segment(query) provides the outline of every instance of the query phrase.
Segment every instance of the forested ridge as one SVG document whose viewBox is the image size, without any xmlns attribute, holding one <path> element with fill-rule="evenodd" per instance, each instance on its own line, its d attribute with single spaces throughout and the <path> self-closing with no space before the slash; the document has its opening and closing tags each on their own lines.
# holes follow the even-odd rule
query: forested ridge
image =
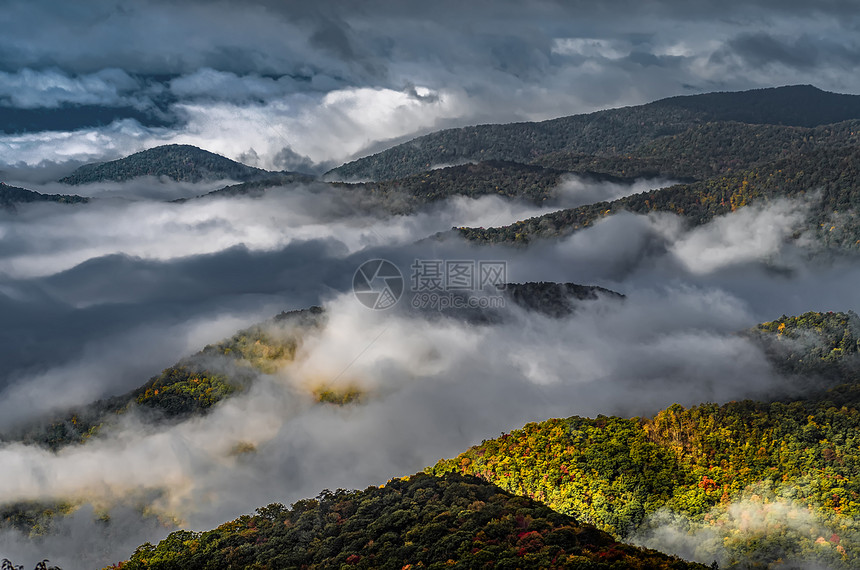
<svg viewBox="0 0 860 570">
<path fill-rule="evenodd" d="M 8 185 L 4 183 L 0 182 L 0 208 L 11 210 L 15 210 L 16 205 L 20 204 L 36 202 L 52 202 L 68 204 L 79 204 L 88 202 L 89 198 L 76 195 L 48 194 L 44 194 L 26 189 Z"/>
<path fill-rule="evenodd" d="M 258 196 L 263 194 L 266 190 L 276 187 L 305 182 L 309 182 L 313 180 L 312 176 L 296 173 L 270 173 L 259 178 L 255 178 L 250 181 L 226 186 L 199 196 L 196 198 L 215 197 L 240 196 Z M 179 203 L 185 202 L 189 199 L 183 198 L 172 201 Z"/>
<path fill-rule="evenodd" d="M 400 208 L 406 212 L 420 205 L 455 196 L 475 198 L 486 195 L 496 195 L 508 198 L 516 198 L 540 204 L 551 198 L 553 189 L 558 185 L 564 172 L 556 169 L 499 160 L 489 160 L 483 162 L 435 169 L 395 180 L 351 184 L 333 183 L 335 187 L 364 190 L 372 196 L 394 201 L 403 196 L 409 201 Z"/>
<path fill-rule="evenodd" d="M 285 312 L 269 320 L 238 332 L 228 339 L 212 345 L 164 370 L 139 387 L 125 394 L 66 411 L 59 417 L 16 429 L 4 435 L 5 440 L 36 444 L 55 450 L 67 445 L 84 442 L 97 434 L 117 416 L 135 409 L 143 419 L 154 422 L 183 419 L 195 414 L 203 413 L 226 397 L 246 389 L 256 373 L 271 373 L 292 361 L 304 337 L 323 325 L 324 313 L 318 306 L 308 309 Z"/>
<path fill-rule="evenodd" d="M 599 156 L 565 152 L 550 153 L 535 160 L 536 164 L 567 171 L 580 171 L 587 170 L 625 177 L 637 178 L 662 176 L 667 178 L 703 180 L 806 153 L 822 148 L 835 149 L 856 146 L 860 140 L 860 121 L 851 120 L 812 128 L 791 126 L 751 124 L 735 122 L 710 122 L 695 125 L 677 134 L 658 138 L 646 143 L 627 153 L 608 156 Z"/>
<path fill-rule="evenodd" d="M 807 313 L 764 323 L 740 334 L 759 344 L 782 374 L 821 378 L 812 394 L 766 402 L 745 401 L 683 407 L 676 404 L 648 418 L 609 417 L 553 419 L 528 425 L 483 443 L 425 470 L 429 477 L 390 481 L 388 485 L 359 492 L 339 491 L 296 503 L 291 510 L 276 504 L 202 534 L 179 531 L 158 545 L 143 545 L 119 568 L 320 567 L 339 565 L 392 568 L 452 565 L 456 567 L 599 567 L 610 558 L 617 567 L 639 568 L 641 552 L 603 540 L 640 541 L 672 520 L 695 541 L 696 533 L 717 533 L 699 547 L 698 559 L 719 561 L 722 568 L 768 568 L 783 561 L 792 569 L 816 563 L 834 568 L 854 568 L 860 558 L 860 443 L 860 378 L 857 367 L 860 320 L 854 313 Z M 499 499 L 516 496 L 537 500 L 570 519 L 553 519 L 554 513 L 532 514 L 528 528 L 500 511 L 474 507 L 472 494 L 480 489 Z M 602 535 L 599 548 L 557 542 L 555 521 L 565 522 L 579 538 L 590 524 L 612 536 Z M 441 489 L 426 506 L 406 487 Z M 681 562 L 655 557 L 640 567 L 684 567 Z M 452 473 L 475 476 L 491 485 L 485 488 L 475 479 L 450 479 Z M 473 506 L 462 512 L 446 500 Z"/>
<path fill-rule="evenodd" d="M 813 560 L 839 568 L 854 568 L 860 561 L 860 528 L 855 520 L 860 514 L 860 376 L 857 372 L 858 316 L 839 313 L 809 313 L 762 324 L 746 334 L 767 340 L 770 353 L 786 373 L 827 376 L 825 381 L 837 385 L 800 398 L 768 402 L 745 401 L 684 407 L 676 404 L 649 418 L 577 417 L 534 423 L 474 447 L 455 458 L 441 461 L 426 471 L 437 475 L 452 471 L 479 476 L 511 492 L 538 499 L 557 510 L 593 524 L 619 538 L 634 538 L 651 524 L 649 516 L 671 512 L 684 517 L 686 525 L 699 525 L 722 536 L 730 567 L 757 567 L 755 561 L 784 559 Z M 767 524 L 765 512 L 759 530 L 743 532 L 725 521 L 736 504 L 751 501 L 763 510 L 789 507 L 810 520 L 809 527 L 822 529 L 818 534 L 801 532 L 782 521 Z"/>
<path fill-rule="evenodd" d="M 551 204 L 559 185 L 567 176 L 576 175 L 588 182 L 628 183 L 643 178 L 678 180 L 689 183 L 683 189 L 701 193 L 700 184 L 716 185 L 724 178 L 730 179 L 749 170 L 754 173 L 780 169 L 784 163 L 815 160 L 823 156 L 845 156 L 860 144 L 860 121 L 852 120 L 813 128 L 773 125 L 752 125 L 734 122 L 710 122 L 696 125 L 678 134 L 660 137 L 622 154 L 596 155 L 573 152 L 556 152 L 541 156 L 528 164 L 502 160 L 489 160 L 435 169 L 396 179 L 352 184 L 332 183 L 337 187 L 359 189 L 384 200 L 397 212 L 411 211 L 423 204 L 454 196 L 476 197 L 491 195 L 524 200 L 537 204 Z M 823 180 L 833 175 L 819 167 L 815 173 Z M 786 196 L 798 190 L 788 187 Z M 774 194 L 781 195 L 783 191 L 776 189 Z"/>
<path fill-rule="evenodd" d="M 860 118 L 860 97 L 825 92 L 810 86 L 791 86 L 732 93 L 716 93 L 668 98 L 647 104 L 559 118 L 541 122 L 483 125 L 438 131 L 341 166 L 329 172 L 328 176 L 345 180 L 356 179 L 387 180 L 402 178 L 445 164 L 499 160 L 528 163 L 553 153 L 568 153 L 603 156 L 624 155 L 649 142 L 664 136 L 675 135 L 702 123 L 731 121 L 759 125 L 780 125 L 810 128 Z"/>
<path fill-rule="evenodd" d="M 588 183 L 612 182 L 621 184 L 633 182 L 634 178 L 618 176 L 599 169 L 561 169 L 533 164 L 527 164 L 498 160 L 489 160 L 480 162 L 442 168 L 416 174 L 401 179 L 360 183 L 331 183 L 336 187 L 363 190 L 372 196 L 395 201 L 404 196 L 409 200 L 408 211 L 421 205 L 457 196 L 472 198 L 496 195 L 504 198 L 524 200 L 538 205 L 550 202 L 555 198 L 558 185 L 569 175 L 574 174 Z"/>
<path fill-rule="evenodd" d="M 665 569 L 707 568 L 655 552 L 620 543 L 606 533 L 553 510 L 533 500 L 514 495 L 476 478 L 451 474 L 438 477 L 418 474 L 361 491 L 325 491 L 316 498 L 299 501 L 289 508 L 274 503 L 207 532 L 177 531 L 157 545 L 143 544 L 129 559 L 110 568 L 117 570 L 141 570 L 257 568 L 373 568 L 399 570 L 421 568 L 522 568 Z"/>
<path fill-rule="evenodd" d="M 80 167 L 67 177 L 62 178 L 60 182 L 73 185 L 109 181 L 120 182 L 143 176 L 166 177 L 181 182 L 199 182 L 205 180 L 233 179 L 243 181 L 270 176 L 269 172 L 234 161 L 227 158 L 190 145 L 171 144 L 150 148 L 120 159 L 101 163 L 88 164 Z"/>
<path fill-rule="evenodd" d="M 593 224 L 601 218 L 621 212 L 643 213 L 664 212 L 680 215 L 691 226 L 700 225 L 745 206 L 766 204 L 782 198 L 797 198 L 809 208 L 799 232 L 808 231 L 826 245 L 852 249 L 860 246 L 860 194 L 858 184 L 860 173 L 860 147 L 846 147 L 837 149 L 822 149 L 762 166 L 690 184 L 681 184 L 624 197 L 616 200 L 557 211 L 498 228 L 459 228 L 459 233 L 468 239 L 483 242 L 527 243 L 535 239 L 564 236 Z"/>
<path fill-rule="evenodd" d="M 675 98 L 644 105 L 534 123 L 486 125 L 437 132 L 338 168 L 328 176 L 376 178 L 380 181 L 357 185 L 374 194 L 389 197 L 394 205 L 402 195 L 415 204 L 455 195 L 497 195 L 549 205 L 566 173 L 620 182 L 644 178 L 676 180 L 682 183 L 617 199 L 561 210 L 498 228 L 458 228 L 458 234 L 474 242 L 525 244 L 533 240 L 562 237 L 621 211 L 642 214 L 661 212 L 677 214 L 690 226 L 700 225 L 745 206 L 766 204 L 786 197 L 805 209 L 805 219 L 794 235 L 815 238 L 805 243 L 844 249 L 860 248 L 857 181 L 860 169 L 860 117 L 855 96 L 835 96 L 805 86 L 771 90 Z M 834 96 L 840 105 L 833 113 L 810 107 L 816 99 Z M 474 163 L 432 170 L 437 165 L 460 161 Z"/>
</svg>

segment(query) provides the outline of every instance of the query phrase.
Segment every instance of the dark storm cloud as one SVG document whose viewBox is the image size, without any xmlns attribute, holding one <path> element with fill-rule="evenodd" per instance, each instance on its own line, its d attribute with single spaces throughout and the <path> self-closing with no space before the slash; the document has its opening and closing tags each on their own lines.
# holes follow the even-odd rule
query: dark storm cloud
<svg viewBox="0 0 860 570">
<path fill-rule="evenodd" d="M 788 19 L 809 16 L 839 19 L 838 29 L 857 19 L 856 6 L 850 2 L 781 2 L 765 0 L 758 2 L 648 2 L 486 2 L 468 3 L 445 1 L 430 4 L 380 1 L 357 4 L 352 2 L 187 2 L 177 5 L 161 2 L 82 2 L 76 8 L 45 2 L 10 2 L 4 13 L 8 32 L 0 41 L 0 62 L 8 69 L 58 67 L 70 73 L 94 73 L 111 66 L 138 73 L 189 73 L 203 66 L 239 74 L 251 72 L 312 76 L 321 73 L 349 78 L 354 85 L 371 81 L 397 84 L 404 63 L 455 68 L 464 63 L 493 63 L 502 72 L 530 78 L 548 66 L 551 44 L 555 37 L 599 37 L 612 40 L 631 34 L 696 38 L 695 31 L 679 32 L 671 21 L 680 20 L 731 30 L 731 24 L 718 22 L 720 18 L 733 19 L 739 26 L 763 24 L 768 19 L 778 30 Z M 763 45 L 749 47 L 766 52 L 772 47 Z M 638 46 L 637 53 L 649 53 L 646 46 Z M 746 15 L 753 21 L 742 24 Z"/>
<path fill-rule="evenodd" d="M 727 49 L 736 54 L 756 68 L 775 63 L 797 68 L 810 68 L 821 65 L 850 68 L 860 64 L 860 46 L 853 42 L 847 44 L 827 38 L 817 38 L 806 35 L 790 38 L 778 38 L 766 32 L 756 32 L 756 33 L 742 34 L 727 43 Z"/>
<path fill-rule="evenodd" d="M 58 140 L 0 138 L 6 164 L 108 159 L 170 141 L 196 144 L 234 158 L 256 155 L 260 167 L 294 166 L 318 172 L 391 143 L 435 129 L 474 123 L 540 119 L 638 103 L 688 92 L 741 89 L 803 83 L 838 92 L 860 92 L 860 74 L 850 73 L 859 62 L 855 41 L 858 16 L 851 2 L 648 2 L 455 2 L 273 2 L 190 1 L 86 2 L 70 6 L 13 0 L 0 15 L 7 31 L 0 40 L 0 101 L 11 108 L 46 109 L 89 104 L 136 111 L 116 114 L 127 121 Z M 406 105 L 397 95 L 407 95 L 421 87 L 419 105 Z M 96 120 L 66 124 L 66 130 L 95 125 Z M 43 123 L 30 121 L 23 131 L 37 131 Z"/>
<path fill-rule="evenodd" d="M 273 162 L 276 168 L 283 170 L 302 172 L 313 172 L 318 166 L 309 157 L 300 155 L 288 146 L 281 149 L 274 157 Z"/>
<path fill-rule="evenodd" d="M 72 305 L 85 305 L 91 303 L 121 304 L 134 302 L 147 305 L 153 302 L 176 304 L 190 303 L 197 299 L 224 297 L 240 294 L 282 295 L 302 304 L 318 302 L 318 296 L 300 299 L 307 289 L 320 292 L 336 284 L 344 288 L 344 277 L 349 271 L 338 264 L 323 266 L 316 262 L 321 259 L 335 258 L 345 253 L 341 243 L 301 242 L 276 252 L 251 252 L 243 247 L 230 248 L 217 253 L 167 261 L 142 260 L 122 255 L 112 255 L 85 262 L 68 271 L 41 280 L 40 285 L 54 297 Z M 250 290 L 249 284 L 257 284 Z"/>
<path fill-rule="evenodd" d="M 326 21 L 319 24 L 309 39 L 311 46 L 328 52 L 344 60 L 351 60 L 355 58 L 355 54 L 350 40 L 346 28 L 331 21 Z"/>
</svg>

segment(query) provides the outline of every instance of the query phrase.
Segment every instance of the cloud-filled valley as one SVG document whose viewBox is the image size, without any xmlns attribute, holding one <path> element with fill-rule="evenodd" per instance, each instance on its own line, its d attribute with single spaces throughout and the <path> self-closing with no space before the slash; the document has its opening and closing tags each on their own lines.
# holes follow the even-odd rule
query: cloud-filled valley
<svg viewBox="0 0 860 570">
<path fill-rule="evenodd" d="M 456 240 L 422 239 L 455 223 L 503 223 L 532 214 L 536 207 L 495 198 L 451 199 L 408 217 L 372 210 L 355 214 L 353 191 L 296 184 L 255 197 L 201 198 L 179 204 L 109 197 L 79 206 L 36 204 L 4 217 L 3 302 L 12 321 L 5 330 L 2 414 L 7 429 L 56 411 L 129 390 L 181 357 L 280 311 L 324 303 L 330 318 L 323 332 L 304 341 L 294 364 L 257 379 L 250 391 L 225 403 L 206 416 L 161 429 L 135 423 L 133 414 L 106 436 L 56 453 L 20 444 L 5 445 L 0 494 L 15 501 L 86 500 L 102 506 L 141 500 L 157 513 L 195 528 L 207 528 L 256 505 L 311 496 L 321 488 L 358 487 L 415 471 L 513 425 L 561 415 L 648 415 L 674 402 L 722 401 L 790 391 L 759 350 L 736 333 L 783 310 L 853 306 L 857 294 L 835 286 L 857 271 L 839 261 L 808 261 L 785 239 L 792 212 L 803 205 L 781 204 L 755 212 L 743 210 L 692 230 L 669 216 L 615 216 L 561 241 L 535 245 L 528 250 L 499 246 L 481 248 Z M 572 281 L 603 285 L 624 292 L 625 300 L 601 299 L 562 320 L 514 311 L 507 322 L 482 326 L 448 318 L 438 321 L 408 308 L 380 315 L 358 304 L 349 290 L 352 273 L 364 259 L 391 258 L 406 274 L 412 260 L 474 258 L 507 261 L 509 280 Z M 63 537 L 30 544 L 13 533 L 4 537 L 12 554 L 25 557 L 36 551 L 73 567 L 82 563 Z M 370 395 L 363 404 L 344 408 L 316 403 L 309 390 L 320 382 L 359 388 Z M 140 530 L 138 543 L 163 536 L 164 528 L 125 511 L 117 524 Z M 818 307 L 823 294 L 810 280 L 833 275 L 829 307 Z M 581 181 L 578 193 L 624 193 L 617 187 Z M 759 227 L 785 226 L 786 231 L 762 242 L 750 241 Z M 120 541 L 104 560 L 120 557 L 128 543 Z M 230 455 L 239 444 L 252 444 L 257 452 Z M 52 346 L 49 355 L 31 350 L 36 346 Z"/>
</svg>

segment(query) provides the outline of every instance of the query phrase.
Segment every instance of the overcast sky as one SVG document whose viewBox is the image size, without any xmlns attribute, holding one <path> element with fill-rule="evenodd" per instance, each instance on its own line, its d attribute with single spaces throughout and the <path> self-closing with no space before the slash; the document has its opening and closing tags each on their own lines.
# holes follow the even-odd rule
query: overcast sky
<svg viewBox="0 0 860 570">
<path fill-rule="evenodd" d="M 860 93 L 858 27 L 860 11 L 852 1 L 690 1 L 514 2 L 502 1 L 372 2 L 189 1 L 178 4 L 155 0 L 59 2 L 10 0 L 0 15 L 0 107 L 20 110 L 12 133 L 0 137 L 0 161 L 5 164 L 80 161 L 117 156 L 165 142 L 186 142 L 269 168 L 323 169 L 380 148 L 380 144 L 446 126 L 545 118 L 649 101 L 671 95 L 806 83 L 837 92 Z M 67 124 L 65 132 L 37 133 L 61 114 Z M 75 113 L 62 107 L 81 104 Z M 94 113 L 95 105 L 111 107 Z"/>
</svg>

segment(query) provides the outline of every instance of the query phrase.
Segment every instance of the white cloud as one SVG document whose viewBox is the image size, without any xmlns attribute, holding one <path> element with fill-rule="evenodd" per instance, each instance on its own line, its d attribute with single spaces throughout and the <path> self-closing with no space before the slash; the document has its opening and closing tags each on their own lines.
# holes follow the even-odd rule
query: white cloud
<svg viewBox="0 0 860 570">
<path fill-rule="evenodd" d="M 790 483 L 783 483 L 778 493 L 768 484 L 756 484 L 740 493 L 727 505 L 714 507 L 702 517 L 689 517 L 663 509 L 647 518 L 641 530 L 632 538 L 635 544 L 706 564 L 716 561 L 722 566 L 729 566 L 738 559 L 753 559 L 761 565 L 787 565 L 792 568 L 828 569 L 841 567 L 844 562 L 843 554 L 854 550 L 860 542 L 860 529 L 853 518 L 833 513 L 826 517 L 805 500 L 790 499 L 790 495 L 799 493 Z"/>
<path fill-rule="evenodd" d="M 708 273 L 733 264 L 770 260 L 778 254 L 788 237 L 802 225 L 808 210 L 802 203 L 780 200 L 763 207 L 753 206 L 742 208 L 731 214 L 718 217 L 706 224 L 690 231 L 673 244 L 670 249 L 679 260 L 693 273 Z"/>
<path fill-rule="evenodd" d="M 94 73 L 72 76 L 59 70 L 38 71 L 26 68 L 13 73 L 0 72 L 0 102 L 5 98 L 15 107 L 26 108 L 53 108 L 65 104 L 83 104 L 113 106 L 128 105 L 141 105 L 144 100 L 137 92 L 144 86 L 121 69 L 107 68 Z"/>
<path fill-rule="evenodd" d="M 262 99 L 267 100 L 277 97 L 282 97 L 288 94 L 311 87 L 309 82 L 301 83 L 288 76 L 283 76 L 279 78 L 264 77 L 253 73 L 241 76 L 235 73 L 220 71 L 209 68 L 202 68 L 189 74 L 171 80 L 169 84 L 170 91 L 179 98 L 195 98 L 244 101 L 250 99 Z"/>
<path fill-rule="evenodd" d="M 258 167 L 279 170 L 284 166 L 278 163 L 278 154 L 286 147 L 314 162 L 332 166 L 340 163 L 373 144 L 434 127 L 438 122 L 464 115 L 467 107 L 457 94 L 421 88 L 427 95 L 417 96 L 412 92 L 378 88 L 344 88 L 323 94 L 299 93 L 278 95 L 280 87 L 263 79 L 249 83 L 247 78 L 225 77 L 231 75 L 202 73 L 213 90 L 221 83 L 229 83 L 234 98 L 261 96 L 271 87 L 265 102 L 233 103 L 223 100 L 176 103 L 173 110 L 184 118 L 184 125 L 176 129 L 143 127 L 134 120 L 116 121 L 107 127 L 86 129 L 70 132 L 47 132 L 0 136 L 0 146 L 5 164 L 35 166 L 44 161 L 60 162 L 72 160 L 83 162 L 117 157 L 162 144 L 191 144 L 237 160 L 253 150 L 259 158 Z"/>
<path fill-rule="evenodd" d="M 143 496 L 145 490 L 165 489 L 152 505 L 158 511 L 180 518 L 192 528 L 205 528 L 271 501 L 291 502 L 326 488 L 359 487 L 420 470 L 442 456 L 450 456 L 485 437 L 530 421 L 569 414 L 643 413 L 679 400 L 688 403 L 706 393 L 717 399 L 740 397 L 768 387 L 771 376 L 762 353 L 729 331 L 746 318 L 736 301 L 707 291 L 670 289 L 640 292 L 624 302 L 596 302 L 584 307 L 576 318 L 560 320 L 512 313 L 513 320 L 499 325 L 478 327 L 452 320 L 428 320 L 407 310 L 389 314 L 365 309 L 348 293 L 329 303 L 328 324 L 319 336 L 308 337 L 295 362 L 272 376 L 261 376 L 252 390 L 221 405 L 210 414 L 161 431 L 141 426 L 130 416 L 124 429 L 109 431 L 101 438 L 54 453 L 14 444 L 0 447 L 0 460 L 10 474 L 28 474 L 0 478 L 0 496 L 18 500 L 72 497 L 104 504 L 128 495 Z M 309 392 L 320 385 L 360 387 L 368 393 L 364 403 L 344 408 L 314 404 Z M 254 444 L 259 452 L 235 457 L 230 451 L 241 442 Z M 65 553 L 44 552 L 57 563 Z"/>
<path fill-rule="evenodd" d="M 105 127 L 84 129 L 73 131 L 52 131 L 7 135 L 0 135 L 0 145 L 4 164 L 34 167 L 46 162 L 60 163 L 69 161 L 84 162 L 117 158 L 157 144 L 163 144 L 153 135 L 158 134 L 166 138 L 166 130 L 146 129 L 134 120 L 127 119 L 116 121 Z"/>
<path fill-rule="evenodd" d="M 569 56 L 579 56 L 587 58 L 599 57 L 610 59 L 616 59 L 629 54 L 630 50 L 629 46 L 624 46 L 620 41 L 591 38 L 557 38 L 553 41 L 552 52 L 557 54 Z"/>
<path fill-rule="evenodd" d="M 666 179 L 639 179 L 632 183 L 598 182 L 576 175 L 565 175 L 555 192 L 562 201 L 565 208 L 570 208 L 602 201 L 610 201 L 623 197 L 673 185 L 677 182 Z"/>
</svg>

